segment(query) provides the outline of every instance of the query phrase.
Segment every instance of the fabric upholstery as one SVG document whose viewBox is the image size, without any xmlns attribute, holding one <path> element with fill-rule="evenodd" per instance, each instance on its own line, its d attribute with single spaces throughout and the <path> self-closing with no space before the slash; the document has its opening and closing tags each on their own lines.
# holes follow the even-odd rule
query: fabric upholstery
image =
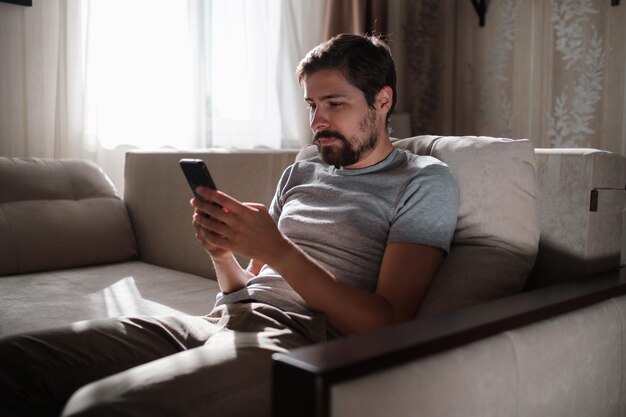
<svg viewBox="0 0 626 417">
<path fill-rule="evenodd" d="M 213 306 L 219 289 L 216 281 L 136 261 L 76 268 L 9 276 L 0 278 L 0 336 L 26 331 L 37 330 L 64 325 L 79 320 L 85 320 L 124 315 L 204 315 L 209 313 Z"/>
<path fill-rule="evenodd" d="M 620 296 L 580 310 L 503 333 L 448 351 L 336 385 L 331 388 L 331 415 L 368 417 L 373 416 L 466 416 L 585 417 L 590 416 L 603 417 L 624 416 L 626 400 L 626 385 L 623 375 L 626 360 L 625 340 L 626 296 Z"/>
<path fill-rule="evenodd" d="M 623 342 L 624 328 L 617 305 L 626 305 L 626 297 L 622 296 L 598 304 L 512 331 L 507 332 L 515 349 L 518 367 L 517 371 L 519 387 L 517 393 L 520 406 L 519 416 L 616 416 L 625 414 L 619 412 L 623 394 L 621 364 L 625 358 Z"/>
<path fill-rule="evenodd" d="M 82 160 L 55 160 L 31 158 L 27 159 L 0 157 L 0 275 L 14 274 L 129 260 L 136 256 L 136 243 L 124 203 L 116 194 L 114 187 L 107 177 L 94 163 Z"/>
<path fill-rule="evenodd" d="M 626 413 L 626 364 L 626 295 L 570 314 L 494 336 L 459 348 L 332 387 L 332 415 L 439 415 L 612 416 Z M 204 158 L 219 188 L 242 200 L 269 203 L 280 174 L 297 152 L 203 152 L 185 153 L 168 151 L 161 153 L 130 153 L 126 165 L 126 197 L 143 260 L 67 269 L 46 265 L 46 271 L 0 277 L 0 335 L 44 328 L 81 320 L 124 314 L 205 315 L 213 305 L 218 283 L 182 271 L 211 276 L 210 260 L 195 241 L 191 224 L 190 192 L 177 164 L 181 157 Z M 519 290 L 525 279 L 522 273 L 532 262 L 533 239 L 539 239 L 534 224 L 537 193 L 533 194 L 534 160 L 529 142 L 487 138 L 416 137 L 394 143 L 416 152 L 430 154 L 448 163 L 459 182 L 461 193 L 485 204 L 479 211 L 474 204 L 462 205 L 453 248 L 427 298 L 421 314 L 434 314 Z M 106 220 L 119 209 L 124 214 L 123 205 L 99 170 L 64 161 L 12 160 L 0 157 L 0 266 L 3 272 L 27 262 L 22 254 L 33 254 L 33 264 L 44 263 L 37 258 L 45 249 L 66 260 L 82 254 L 90 239 L 76 243 L 73 228 L 86 223 L 99 233 L 115 232 L 117 245 L 106 254 L 125 248 L 134 229 Z M 543 216 L 562 217 L 571 205 L 581 204 L 588 209 L 588 192 L 576 194 L 570 173 L 581 169 L 575 159 L 590 157 L 559 149 L 544 161 L 538 153 Z M 623 172 L 623 159 L 595 155 L 582 171 L 594 189 L 623 184 L 623 180 L 612 182 L 616 172 Z M 541 237 L 551 236 L 567 248 L 577 224 L 587 225 L 584 215 L 565 227 L 570 229 L 561 237 L 547 226 Z M 53 237 L 67 234 L 72 243 L 63 250 L 54 249 Z M 25 230 L 18 241 L 11 227 L 17 215 Z M 601 201 L 597 219 L 602 222 L 602 213 L 621 212 L 620 208 L 605 207 Z M 494 183 L 515 172 L 515 181 L 506 187 Z M 601 222 L 604 231 L 589 228 L 599 240 L 610 226 Z M 22 176 L 15 173 L 17 164 L 31 164 Z M 484 233 L 472 234 L 482 223 L 487 223 Z M 316 152 L 314 147 L 305 148 L 299 157 Z M 117 200 L 108 210 L 100 200 Z M 106 213 L 89 216 L 102 208 Z M 88 223 L 97 217 L 101 225 Z M 49 210 L 36 209 L 49 205 Z"/>
<path fill-rule="evenodd" d="M 626 158 L 621 155 L 599 150 L 582 149 L 535 149 L 538 166 L 538 178 L 541 192 L 540 197 L 541 236 L 539 252 L 534 270 L 530 280 L 530 286 L 538 287 L 580 278 L 584 275 L 617 268 L 620 264 L 622 233 L 622 215 L 624 208 L 626 177 Z M 598 192 L 596 212 L 591 210 L 591 193 L 594 189 Z"/>
<path fill-rule="evenodd" d="M 533 267 L 538 248 L 539 230 L 539 214 L 538 191 L 535 168 L 534 151 L 530 141 L 485 137 L 453 137 L 419 136 L 394 142 L 395 147 L 409 150 L 415 153 L 433 156 L 448 164 L 458 181 L 460 193 L 459 217 L 450 253 L 420 307 L 419 316 L 432 315 L 514 294 L 522 290 L 527 276 Z"/>
<path fill-rule="evenodd" d="M 534 152 L 530 141 L 483 137 L 454 137 L 418 136 L 394 141 L 393 146 L 421 155 L 430 155 L 448 164 L 459 185 L 460 195 L 459 216 L 450 252 L 420 307 L 419 316 L 433 315 L 517 293 L 522 290 L 536 257 L 539 237 L 539 218 L 538 191 L 535 170 Z M 317 151 L 313 145 L 302 149 L 296 159 L 302 159 L 314 155 Z"/>
<path fill-rule="evenodd" d="M 516 365 L 514 349 L 505 335 L 498 335 L 485 342 L 479 342 L 423 359 L 387 369 L 383 371 L 335 385 L 331 389 L 330 415 L 339 416 L 380 417 L 384 416 L 405 417 L 423 416 L 434 417 L 478 416 L 485 417 L 513 417 L 525 415 L 517 413 L 516 388 Z"/>
</svg>

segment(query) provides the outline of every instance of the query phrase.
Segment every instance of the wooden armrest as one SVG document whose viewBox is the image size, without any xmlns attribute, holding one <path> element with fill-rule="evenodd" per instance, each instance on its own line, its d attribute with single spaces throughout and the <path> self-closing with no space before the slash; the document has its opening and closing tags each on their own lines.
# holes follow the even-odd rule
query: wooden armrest
<svg viewBox="0 0 626 417">
<path fill-rule="evenodd" d="M 273 415 L 278 417 L 287 416 L 327 416 L 329 411 L 331 384 L 354 378 L 461 346 L 509 330 L 537 322 L 600 302 L 626 293 L 626 268 L 594 275 L 578 281 L 540 289 L 452 312 L 436 317 L 419 319 L 366 334 L 351 336 L 321 344 L 296 349 L 288 353 L 273 354 Z"/>
</svg>

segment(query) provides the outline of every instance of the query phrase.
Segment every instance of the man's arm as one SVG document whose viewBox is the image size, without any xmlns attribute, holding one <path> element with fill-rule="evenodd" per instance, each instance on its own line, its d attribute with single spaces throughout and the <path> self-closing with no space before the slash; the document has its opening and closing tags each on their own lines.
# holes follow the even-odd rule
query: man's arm
<svg viewBox="0 0 626 417">
<path fill-rule="evenodd" d="M 212 256 L 212 259 L 218 284 L 224 294 L 234 292 L 245 287 L 248 280 L 254 276 L 247 269 L 243 269 L 237 261 L 232 253 L 229 256 L 220 258 Z"/>
<path fill-rule="evenodd" d="M 203 226 L 213 231 L 207 237 L 213 245 L 235 252 L 272 266 L 313 309 L 325 313 L 329 321 L 336 329 L 345 334 L 359 333 L 412 319 L 426 290 L 432 281 L 443 259 L 443 250 L 428 246 L 399 243 L 388 245 L 382 261 L 377 290 L 373 293 L 341 283 L 325 269 L 281 233 L 264 206 L 256 204 L 243 204 L 220 192 L 205 189 L 203 196 L 209 200 L 227 208 L 226 212 L 211 204 L 199 203 L 202 211 L 219 220 L 211 222 L 202 217 Z"/>
<path fill-rule="evenodd" d="M 405 243 L 391 243 L 386 248 L 380 270 L 377 289 L 374 293 L 340 283 L 326 270 L 293 244 L 292 248 L 284 252 L 289 254 L 269 263 L 273 268 L 277 270 L 304 299 L 314 309 L 325 313 L 331 325 L 343 334 L 352 334 L 365 332 L 413 319 L 424 296 L 435 276 L 444 256 L 443 250 L 434 247 Z"/>
</svg>

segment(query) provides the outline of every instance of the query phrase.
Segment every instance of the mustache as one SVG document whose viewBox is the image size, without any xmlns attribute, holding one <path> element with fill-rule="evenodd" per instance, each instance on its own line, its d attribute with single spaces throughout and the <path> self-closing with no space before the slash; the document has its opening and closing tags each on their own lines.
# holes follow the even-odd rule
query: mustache
<svg viewBox="0 0 626 417">
<path fill-rule="evenodd" d="M 321 138 L 335 138 L 341 141 L 346 142 L 348 142 L 347 141 L 346 137 L 339 132 L 338 131 L 330 130 L 320 130 L 322 131 L 317 131 L 314 135 L 313 140 L 314 142 L 319 140 Z"/>
</svg>

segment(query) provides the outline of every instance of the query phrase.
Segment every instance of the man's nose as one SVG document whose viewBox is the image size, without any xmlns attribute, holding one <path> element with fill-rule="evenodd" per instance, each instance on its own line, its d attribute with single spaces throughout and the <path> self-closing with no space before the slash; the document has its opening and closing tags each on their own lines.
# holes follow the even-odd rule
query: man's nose
<svg viewBox="0 0 626 417">
<path fill-rule="evenodd" d="M 318 107 L 311 113 L 310 120 L 310 126 L 312 131 L 316 131 L 330 127 L 329 126 L 329 122 L 326 114 Z"/>
</svg>

